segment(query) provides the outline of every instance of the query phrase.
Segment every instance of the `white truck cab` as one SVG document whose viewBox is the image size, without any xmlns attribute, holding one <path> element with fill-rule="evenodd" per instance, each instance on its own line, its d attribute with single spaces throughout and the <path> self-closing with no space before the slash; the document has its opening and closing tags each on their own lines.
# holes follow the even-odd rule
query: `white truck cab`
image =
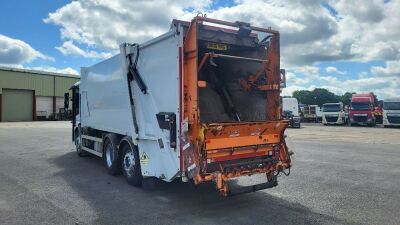
<svg viewBox="0 0 400 225">
<path fill-rule="evenodd" d="M 385 99 L 383 105 L 383 123 L 384 127 L 395 126 L 400 126 L 400 96 L 399 98 Z"/>
<path fill-rule="evenodd" d="M 327 103 L 323 104 L 322 109 L 322 123 L 325 125 L 332 124 L 337 125 L 341 125 L 346 123 L 346 117 L 342 101 L 338 103 Z"/>
</svg>

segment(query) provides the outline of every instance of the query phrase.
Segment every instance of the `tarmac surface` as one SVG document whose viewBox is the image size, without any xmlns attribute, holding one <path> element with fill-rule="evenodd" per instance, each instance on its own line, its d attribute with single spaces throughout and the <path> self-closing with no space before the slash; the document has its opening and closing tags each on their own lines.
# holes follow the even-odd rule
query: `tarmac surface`
<svg viewBox="0 0 400 225">
<path fill-rule="evenodd" d="M 287 134 L 288 147 L 296 154 L 292 157 L 293 166 L 290 176 L 279 176 L 279 185 L 275 188 L 224 199 L 220 197 L 212 184 L 206 184 L 194 188 L 190 184 L 177 181 L 172 183 L 158 182 L 154 185 L 145 183 L 143 188 L 136 188 L 127 184 L 123 177 L 115 177 L 108 175 L 101 159 L 96 157 L 78 157 L 71 142 L 70 122 L 32 122 L 30 123 L 0 123 L 0 224 L 187 224 L 377 224 L 400 224 L 400 129 L 309 125 L 305 125 L 300 129 L 288 129 Z M 257 181 L 265 178 L 252 176 L 250 179 Z"/>
</svg>

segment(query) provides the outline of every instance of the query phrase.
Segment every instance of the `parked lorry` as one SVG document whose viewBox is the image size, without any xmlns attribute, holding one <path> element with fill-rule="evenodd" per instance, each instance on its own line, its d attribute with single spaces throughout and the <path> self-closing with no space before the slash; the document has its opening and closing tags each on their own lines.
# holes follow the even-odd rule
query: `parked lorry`
<svg viewBox="0 0 400 225">
<path fill-rule="evenodd" d="M 169 182 L 175 179 L 181 179 L 185 182 L 191 180 L 196 185 L 207 182 L 215 182 L 217 190 L 225 196 L 276 187 L 278 174 L 290 174 L 291 161 L 284 133 L 289 121 L 283 119 L 280 98 L 281 88 L 284 84 L 284 70 L 280 70 L 279 31 L 256 27 L 244 22 L 229 22 L 202 17 L 196 17 L 190 22 L 174 20 L 169 32 L 142 44 L 133 44 L 125 43 L 121 45 L 119 54 L 88 68 L 82 68 L 80 84 L 73 87 L 73 124 L 72 137 L 79 155 L 90 153 L 103 158 L 108 172 L 113 175 L 123 174 L 128 182 L 135 186 L 140 186 L 144 177 L 155 177 Z M 246 187 L 230 188 L 230 181 L 236 178 L 260 173 L 266 175 L 266 179 L 259 184 Z"/>
<path fill-rule="evenodd" d="M 359 125 L 363 125 L 374 126 L 376 125 L 376 121 L 374 111 L 374 95 L 373 93 L 369 93 L 367 94 L 352 94 L 352 95 L 349 114 L 349 124 L 352 125 L 358 124 Z"/>
<path fill-rule="evenodd" d="M 293 127 L 300 128 L 301 126 L 301 118 L 299 115 L 299 107 L 298 102 L 296 98 L 284 98 L 282 99 L 283 113 L 283 118 L 289 120 L 289 127 Z"/>
<path fill-rule="evenodd" d="M 400 97 L 398 98 L 385 99 L 383 103 L 383 124 L 386 129 L 386 127 L 395 126 L 400 126 Z"/>
<path fill-rule="evenodd" d="M 346 124 L 347 120 L 346 114 L 342 102 L 337 102 L 339 103 L 327 103 L 323 104 L 322 109 L 322 123 L 325 125 L 341 125 Z"/>
<path fill-rule="evenodd" d="M 309 106 L 304 106 L 303 111 L 303 121 L 308 122 L 318 122 L 322 120 L 322 115 L 321 108 L 317 105 L 307 105 Z"/>
</svg>

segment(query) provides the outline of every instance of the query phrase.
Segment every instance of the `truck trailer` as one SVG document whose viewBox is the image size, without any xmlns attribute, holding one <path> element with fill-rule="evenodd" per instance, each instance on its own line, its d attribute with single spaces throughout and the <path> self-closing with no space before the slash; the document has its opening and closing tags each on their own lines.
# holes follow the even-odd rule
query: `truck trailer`
<svg viewBox="0 0 400 225">
<path fill-rule="evenodd" d="M 281 98 L 281 87 L 285 86 L 285 73 L 280 68 L 280 55 L 279 32 L 270 28 L 259 28 L 244 22 L 229 22 L 198 16 L 189 22 L 177 20 L 173 20 L 169 32 L 142 44 L 124 43 L 120 45 L 120 53 L 91 67 L 81 68 L 81 78 L 80 83 L 72 87 L 73 97 L 73 122 L 72 136 L 78 155 L 82 156 L 89 153 L 102 157 L 109 173 L 113 175 L 123 174 L 129 184 L 141 186 L 143 178 L 154 177 L 169 182 L 179 178 L 184 182 L 192 181 L 196 185 L 207 182 L 214 182 L 218 191 L 224 196 L 232 195 L 276 187 L 278 174 L 289 175 L 291 166 L 290 152 L 285 142 L 284 132 L 289 122 L 282 119 Z M 265 179 L 254 185 L 243 187 L 231 188 L 230 180 L 254 174 L 265 174 Z"/>
</svg>

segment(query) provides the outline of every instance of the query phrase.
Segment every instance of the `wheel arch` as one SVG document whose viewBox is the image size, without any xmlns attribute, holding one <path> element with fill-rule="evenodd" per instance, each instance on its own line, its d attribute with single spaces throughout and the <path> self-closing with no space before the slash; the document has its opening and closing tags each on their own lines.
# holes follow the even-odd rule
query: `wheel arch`
<svg viewBox="0 0 400 225">
<path fill-rule="evenodd" d="M 132 138 L 128 136 L 124 136 L 124 137 L 120 139 L 118 147 L 119 147 L 119 154 L 122 154 L 121 148 L 122 150 L 122 148 L 125 144 L 130 145 L 131 148 L 134 149 L 138 150 L 138 146 L 133 143 Z"/>
</svg>

